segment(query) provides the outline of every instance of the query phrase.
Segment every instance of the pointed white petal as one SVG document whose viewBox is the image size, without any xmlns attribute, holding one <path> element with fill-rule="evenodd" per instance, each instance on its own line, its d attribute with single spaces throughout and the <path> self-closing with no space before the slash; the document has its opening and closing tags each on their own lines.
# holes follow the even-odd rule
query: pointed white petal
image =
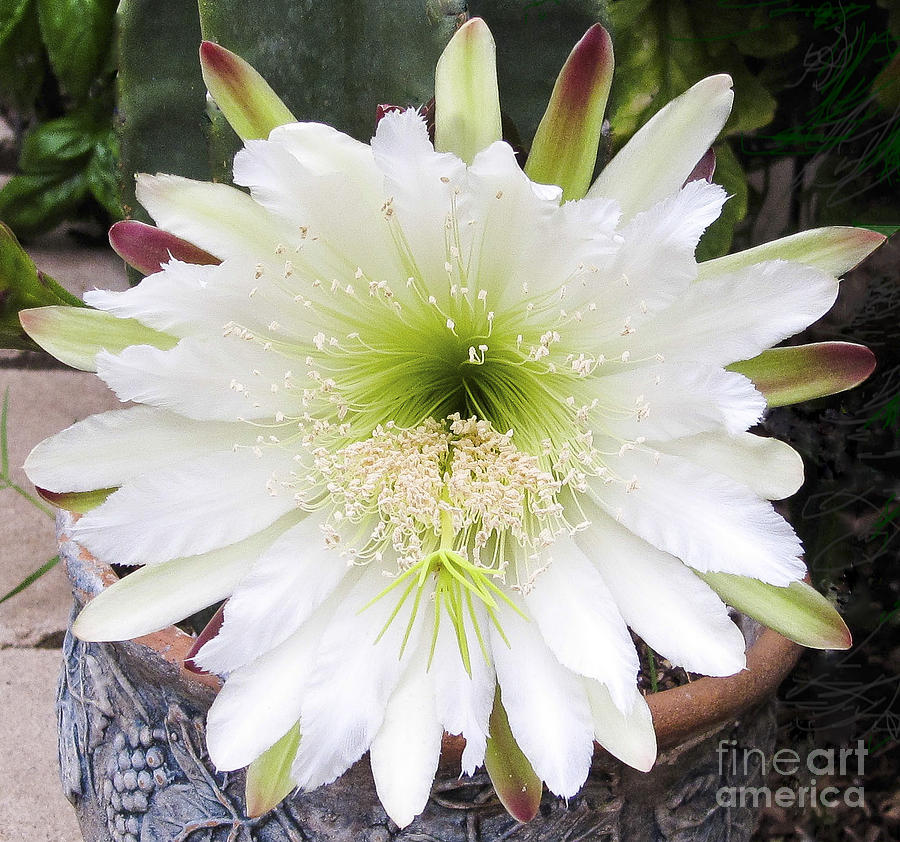
<svg viewBox="0 0 900 842">
<path fill-rule="evenodd" d="M 337 587 L 348 573 L 358 574 L 358 568 L 350 566 L 337 550 L 326 548 L 321 526 L 325 519 L 318 512 L 307 517 L 276 540 L 258 559 L 236 588 L 225 609 L 223 625 L 219 634 L 204 647 L 204 667 L 217 672 L 236 669 L 278 645 L 301 626 Z"/>
<path fill-rule="evenodd" d="M 251 663 L 234 671 L 228 677 L 207 715 L 207 745 L 211 760 L 221 772 L 246 766 L 277 741 L 298 720 L 303 697 L 315 659 L 315 653 L 328 619 L 326 612 L 318 612 L 312 619 L 279 645 Z M 195 661 L 206 668 L 202 648 Z"/>
<path fill-rule="evenodd" d="M 234 160 L 234 182 L 249 187 L 254 200 L 297 233 L 302 231 L 299 251 L 292 249 L 289 257 L 307 260 L 323 278 L 352 276 L 359 265 L 369 277 L 377 279 L 405 277 L 398 261 L 382 207 L 387 196 L 381 175 L 376 167 L 371 148 L 325 125 L 310 123 L 296 123 L 274 130 L 267 141 L 250 141 Z"/>
<path fill-rule="evenodd" d="M 652 446 L 668 454 L 681 457 L 696 465 L 729 477 L 737 482 L 744 484 L 760 497 L 772 500 L 779 500 L 793 495 L 803 484 L 804 468 L 801 456 L 789 445 L 776 439 L 747 433 L 733 435 L 712 432 L 663 442 L 654 442 Z"/>
<path fill-rule="evenodd" d="M 561 664 L 576 673 L 599 680 L 608 686 L 613 697 L 623 708 L 631 699 L 639 666 L 634 644 L 613 598 L 597 571 L 586 558 L 573 539 L 561 535 L 547 552 L 548 564 L 536 577 L 532 588 L 526 588 L 525 603 L 547 645 Z"/>
<path fill-rule="evenodd" d="M 712 474 L 681 459 L 646 449 L 606 458 L 613 480 L 607 483 L 597 480 L 591 486 L 591 494 L 607 513 L 643 539 L 701 571 L 724 571 L 757 578 L 772 584 L 786 585 L 805 576 L 806 568 L 800 557 L 801 545 L 792 529 L 768 502 L 760 500 L 746 487 L 720 475 Z"/>
<path fill-rule="evenodd" d="M 626 715 L 613 702 L 606 687 L 598 682 L 585 678 L 584 683 L 588 695 L 594 727 L 594 738 L 610 753 L 630 766 L 644 772 L 650 771 L 655 761 L 657 752 L 656 736 L 651 714 L 646 701 L 637 688 L 633 688 L 633 701 Z"/>
<path fill-rule="evenodd" d="M 124 401 L 134 401 L 160 407 L 197 420 L 223 420 L 228 421 L 275 417 L 280 411 L 287 415 L 296 407 L 296 398 L 290 395 L 284 386 L 291 372 L 291 361 L 274 352 L 267 352 L 260 346 L 245 342 L 235 336 L 228 337 L 184 338 L 169 352 L 146 346 L 132 346 L 116 356 L 102 351 L 97 357 L 98 375 Z"/>
<path fill-rule="evenodd" d="M 418 650 L 410 659 L 403 676 L 387 703 L 384 719 L 372 743 L 370 753 L 371 767 L 378 797 L 388 815 L 402 830 L 426 807 L 440 756 L 443 731 L 435 710 L 435 691 L 431 677 L 427 670 L 428 647 L 420 643 Z"/>
<path fill-rule="evenodd" d="M 364 607 L 389 584 L 376 565 L 369 566 L 350 594 L 337 605 L 322 640 L 301 708 L 301 726 L 303 737 L 292 771 L 293 778 L 305 789 L 313 789 L 334 780 L 367 751 L 383 721 L 386 703 L 418 642 L 424 610 L 420 611 L 401 659 L 399 654 L 407 623 L 408 612 L 402 610 L 380 640 L 375 640 L 394 608 L 396 596 L 389 594 L 368 607 Z M 423 607 L 430 603 L 430 594 L 426 592 L 421 599 Z"/>
<path fill-rule="evenodd" d="M 588 192 L 588 196 L 612 197 L 619 202 L 626 219 L 677 191 L 684 183 L 696 164 L 718 136 L 730 113 L 733 100 L 732 79 L 723 74 L 701 80 L 684 93 L 667 104 L 643 126 L 605 167 Z"/>
<path fill-rule="evenodd" d="M 686 290 L 697 276 L 697 266 L 694 255 L 701 235 L 720 213 L 727 194 L 720 186 L 702 181 L 695 181 L 637 215 L 619 230 L 621 241 L 614 257 L 597 260 L 598 272 L 593 283 L 589 279 L 584 296 L 598 306 L 589 318 L 599 335 L 617 335 L 623 328 L 626 319 L 631 327 L 638 327 L 647 317 L 668 305 Z M 597 279 L 602 279 L 602 291 L 598 297 Z"/>
<path fill-rule="evenodd" d="M 593 726 L 586 692 L 581 679 L 560 664 L 543 639 L 535 621 L 525 620 L 502 602 L 497 613 L 509 645 L 492 625 L 490 631 L 490 642 L 501 693 L 501 701 L 506 711 L 513 736 L 537 774 L 555 794 L 569 798 L 578 791 L 587 777 L 593 752 Z"/>
<path fill-rule="evenodd" d="M 294 301 L 293 296 L 284 289 L 283 260 L 280 269 L 259 269 L 256 258 L 231 258 L 219 265 L 197 265 L 171 260 L 158 272 L 143 279 L 140 284 L 125 291 L 96 290 L 86 293 L 85 300 L 92 306 L 124 318 L 133 318 L 147 325 L 179 337 L 203 334 L 221 336 L 225 325 L 235 323 L 264 340 L 274 333 L 268 328 L 275 321 L 281 326 L 273 338 L 291 334 L 312 347 L 311 338 L 317 331 L 308 311 Z"/>
<path fill-rule="evenodd" d="M 695 283 L 673 304 L 645 322 L 641 330 L 610 345 L 606 354 L 611 358 L 627 348 L 634 360 L 662 353 L 667 361 L 691 360 L 713 365 L 726 365 L 739 360 L 750 359 L 770 347 L 804 329 L 830 309 L 837 295 L 838 283 L 833 277 L 813 268 L 783 261 L 772 261 L 737 270 L 734 274 L 712 277 L 702 283 Z"/>
<path fill-rule="evenodd" d="M 141 568 L 113 584 L 89 602 L 78 616 L 72 631 L 82 640 L 126 640 L 156 631 L 226 598 L 260 553 L 280 534 L 289 527 L 294 516 L 288 515 L 265 530 L 245 540 L 211 552 Z"/>
<path fill-rule="evenodd" d="M 471 676 L 466 672 L 451 625 L 444 617 L 441 622 L 430 671 L 434 685 L 438 718 L 445 730 L 451 734 L 460 734 L 467 740 L 462 757 L 462 772 L 471 776 L 477 767 L 483 763 L 496 685 L 493 664 L 487 662 L 479 646 L 469 617 L 464 614 L 464 624 L 470 648 Z M 483 607 L 473 604 L 482 634 L 486 636 L 489 620 Z"/>
<path fill-rule="evenodd" d="M 141 476 L 125 484 L 101 505 L 87 513 L 73 527 L 74 538 L 103 561 L 126 565 L 160 563 L 174 558 L 204 553 L 244 539 L 264 529 L 296 506 L 290 493 L 271 495 L 266 486 L 284 465 L 281 452 L 266 451 L 258 458 L 248 449 L 196 458 L 180 466 Z"/>
<path fill-rule="evenodd" d="M 597 393 L 603 406 L 616 408 L 602 420 L 603 432 L 613 437 L 631 441 L 640 436 L 657 442 L 724 428 L 730 433 L 741 433 L 759 421 L 766 407 L 765 400 L 748 378 L 713 366 L 664 362 L 639 367 L 598 378 Z"/>
<path fill-rule="evenodd" d="M 712 590 L 678 559 L 653 547 L 604 515 L 599 514 L 588 528 L 578 534 L 577 541 L 587 555 L 593 559 L 626 622 L 652 649 L 688 671 L 718 676 L 732 675 L 745 667 L 745 643 L 741 632 L 730 618 L 724 604 Z"/>
<path fill-rule="evenodd" d="M 159 409 L 148 407 L 134 407 L 91 416 L 46 439 L 35 447 L 26 460 L 24 468 L 34 485 L 53 491 L 84 491 L 118 486 L 144 473 L 154 473 L 189 458 L 215 452 L 231 451 L 235 444 L 250 444 L 257 435 L 243 425 L 218 422 L 199 423 Z"/>
<path fill-rule="evenodd" d="M 159 227 L 192 243 L 221 259 L 249 254 L 273 254 L 278 243 L 291 244 L 300 236 L 241 191 L 228 185 L 196 181 L 173 175 L 154 175 L 140 174 L 137 178 L 136 193 L 137 199 L 149 213 Z"/>
</svg>

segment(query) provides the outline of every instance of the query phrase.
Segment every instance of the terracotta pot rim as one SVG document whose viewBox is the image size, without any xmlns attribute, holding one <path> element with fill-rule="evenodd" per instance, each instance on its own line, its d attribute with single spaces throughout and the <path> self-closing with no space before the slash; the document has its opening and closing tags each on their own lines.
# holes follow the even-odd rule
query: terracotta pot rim
<svg viewBox="0 0 900 842">
<path fill-rule="evenodd" d="M 653 718 L 659 749 L 666 750 L 704 736 L 760 704 L 773 694 L 795 665 L 803 648 L 770 629 L 763 628 L 755 639 L 749 643 L 746 656 L 747 668 L 741 672 L 727 677 L 703 677 L 687 684 L 654 693 L 646 697 Z M 72 539 L 69 528 L 78 516 L 60 511 L 57 524 L 60 553 L 76 597 L 85 603 L 120 578 L 109 565 L 102 563 Z M 150 650 L 158 661 L 178 668 L 180 680 L 201 692 L 218 692 L 223 683 L 216 675 L 195 673 L 185 668 L 184 660 L 196 638 L 172 625 L 156 632 L 133 639 L 132 643 Z M 442 762 L 458 763 L 465 742 L 462 737 L 444 733 Z"/>
</svg>

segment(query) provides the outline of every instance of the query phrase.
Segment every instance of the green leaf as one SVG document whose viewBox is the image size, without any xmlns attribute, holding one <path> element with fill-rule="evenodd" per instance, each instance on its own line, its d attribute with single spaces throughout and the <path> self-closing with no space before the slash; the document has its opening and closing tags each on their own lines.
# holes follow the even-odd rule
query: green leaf
<svg viewBox="0 0 900 842">
<path fill-rule="evenodd" d="M 15 110 L 25 114 L 32 112 L 46 73 L 46 61 L 33 0 L 0 0 L 0 79 L 2 83 L 2 100 L 9 103 Z"/>
<path fill-rule="evenodd" d="M 66 172 L 73 170 L 73 162 L 88 155 L 94 146 L 96 125 L 86 112 L 76 112 L 63 117 L 40 124 L 27 133 L 23 141 L 19 162 L 20 169 L 27 174 L 36 174 Z"/>
<path fill-rule="evenodd" d="M 68 292 L 46 274 L 39 272 L 7 226 L 0 223 L 0 347 L 24 350 L 35 350 L 39 347 L 24 333 L 19 320 L 19 312 L 24 309 L 46 306 L 63 305 L 83 308 L 84 303 Z"/>
<path fill-rule="evenodd" d="M 86 174 L 81 169 L 67 172 L 32 175 L 15 175 L 0 191 L 0 218 L 17 234 L 24 237 L 34 235 L 51 229 L 68 217 L 89 194 Z"/>
<path fill-rule="evenodd" d="M 787 587 L 779 587 L 751 578 L 724 573 L 702 573 L 695 570 L 696 574 L 702 579 L 728 604 L 793 641 L 809 648 L 822 649 L 848 649 L 851 644 L 851 635 L 846 625 L 836 610 L 827 599 L 805 582 L 793 582 Z"/>
<path fill-rule="evenodd" d="M 254 818 L 262 815 L 277 806 L 297 785 L 291 776 L 291 767 L 301 741 L 301 733 L 298 721 L 282 738 L 253 761 L 247 769 L 245 795 L 248 816 Z"/>
<path fill-rule="evenodd" d="M 499 685 L 496 690 L 494 703 L 489 722 L 489 733 L 485 755 L 485 767 L 500 801 L 511 816 L 520 822 L 528 822 L 537 814 L 542 794 L 542 783 L 516 742 L 510 728 L 507 715 L 501 701 Z"/>
<path fill-rule="evenodd" d="M 55 556 L 47 562 L 31 573 L 4 595 L 0 596 L 0 605 L 19 593 L 23 591 L 49 571 L 60 561 L 60 556 Z"/>
<path fill-rule="evenodd" d="M 748 377 L 765 398 L 769 407 L 783 406 L 834 394 L 850 389 L 866 380 L 874 370 L 876 363 L 875 355 L 865 346 L 840 342 L 828 342 L 770 349 L 750 360 L 734 363 L 726 368 Z"/>
<path fill-rule="evenodd" d="M 91 83 L 101 70 L 111 46 L 116 0 L 36 0 L 41 33 L 54 71 L 61 84 L 68 94 L 77 100 L 84 100 L 88 95 Z"/>
<path fill-rule="evenodd" d="M 86 371 L 96 371 L 95 356 L 102 350 L 117 354 L 131 345 L 150 345 L 166 350 L 175 346 L 178 340 L 174 337 L 145 326 L 136 320 L 128 318 L 118 318 L 106 312 L 91 309 L 60 306 L 50 306 L 20 311 L 19 318 L 26 332 L 38 345 L 53 356 L 71 367 Z"/>
</svg>

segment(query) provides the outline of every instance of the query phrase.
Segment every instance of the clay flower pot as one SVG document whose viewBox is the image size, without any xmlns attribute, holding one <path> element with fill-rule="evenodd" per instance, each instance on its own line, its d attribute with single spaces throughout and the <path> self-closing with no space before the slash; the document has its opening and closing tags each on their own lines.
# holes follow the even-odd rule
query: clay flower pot
<svg viewBox="0 0 900 842">
<path fill-rule="evenodd" d="M 545 792 L 538 817 L 521 826 L 501 806 L 484 771 L 471 778 L 460 778 L 461 739 L 445 735 L 441 762 L 427 809 L 402 832 L 388 819 L 377 798 L 366 757 L 331 785 L 287 798 L 277 809 L 258 818 L 245 817 L 243 773 L 217 773 L 205 753 L 204 717 L 221 683 L 216 677 L 193 674 L 182 665 L 194 639 L 173 626 L 130 642 L 84 643 L 67 633 L 58 699 L 60 766 L 65 793 L 76 809 L 85 840 L 92 842 L 209 842 L 247 840 L 266 842 L 384 842 L 395 839 L 419 842 L 470 842 L 496 840 L 600 840 L 749 840 L 756 822 L 753 807 L 719 807 L 716 796 L 721 788 L 763 785 L 758 765 L 723 763 L 716 749 L 721 741 L 736 739 L 741 749 L 759 749 L 769 757 L 774 741 L 773 693 L 796 662 L 801 647 L 743 617 L 741 627 L 749 646 L 746 671 L 728 678 L 705 678 L 649 697 L 661 752 L 655 768 L 647 775 L 630 769 L 597 747 L 589 779 L 577 796 L 566 802 Z M 60 553 L 73 586 L 75 612 L 116 579 L 113 569 L 97 561 L 70 538 L 71 516 L 62 512 L 58 521 Z"/>
</svg>

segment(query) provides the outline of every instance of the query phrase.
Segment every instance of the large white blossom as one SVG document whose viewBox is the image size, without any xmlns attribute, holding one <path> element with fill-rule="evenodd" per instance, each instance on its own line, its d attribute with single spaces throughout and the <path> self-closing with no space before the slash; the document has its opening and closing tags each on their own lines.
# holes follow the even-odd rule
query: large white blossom
<svg viewBox="0 0 900 842">
<path fill-rule="evenodd" d="M 725 572 L 784 587 L 806 575 L 799 540 L 769 501 L 794 493 L 803 480 L 801 458 L 786 444 L 746 432 L 760 420 L 767 403 L 749 378 L 725 367 L 752 358 L 821 317 L 836 299 L 841 260 L 785 260 L 778 250 L 707 264 L 699 271 L 694 249 L 728 197 L 720 186 L 688 177 L 729 114 L 732 97 L 728 76 L 703 80 L 666 108 L 625 147 L 582 199 L 562 202 L 560 188 L 531 182 L 504 141 L 489 144 L 467 164 L 452 152 L 435 152 L 422 117 L 412 109 L 385 115 L 369 145 L 315 123 L 290 123 L 246 144 L 233 163 L 236 188 L 164 175 L 139 177 L 137 197 L 160 227 L 210 253 L 205 266 L 173 259 L 127 292 L 92 291 L 85 300 L 144 336 L 91 356 L 98 375 L 130 408 L 94 416 L 41 443 L 28 458 L 27 473 L 39 487 L 58 493 L 116 489 L 76 522 L 74 538 L 103 561 L 144 566 L 86 607 L 74 630 L 87 639 L 125 639 L 158 628 L 227 597 L 223 627 L 200 651 L 196 662 L 226 679 L 208 718 L 208 752 L 220 771 L 247 766 L 299 724 L 301 736 L 291 767 L 292 784 L 307 790 L 333 781 L 368 750 L 381 802 L 397 824 L 407 825 L 426 803 L 445 731 L 465 737 L 464 772 L 483 763 L 496 687 L 516 742 L 539 777 L 559 796 L 573 796 L 586 780 L 595 739 L 639 770 L 651 767 L 657 750 L 649 709 L 636 684 L 638 661 L 629 626 L 658 653 L 691 671 L 724 677 L 745 667 L 744 642 L 721 598 L 695 573 Z"/>
</svg>

